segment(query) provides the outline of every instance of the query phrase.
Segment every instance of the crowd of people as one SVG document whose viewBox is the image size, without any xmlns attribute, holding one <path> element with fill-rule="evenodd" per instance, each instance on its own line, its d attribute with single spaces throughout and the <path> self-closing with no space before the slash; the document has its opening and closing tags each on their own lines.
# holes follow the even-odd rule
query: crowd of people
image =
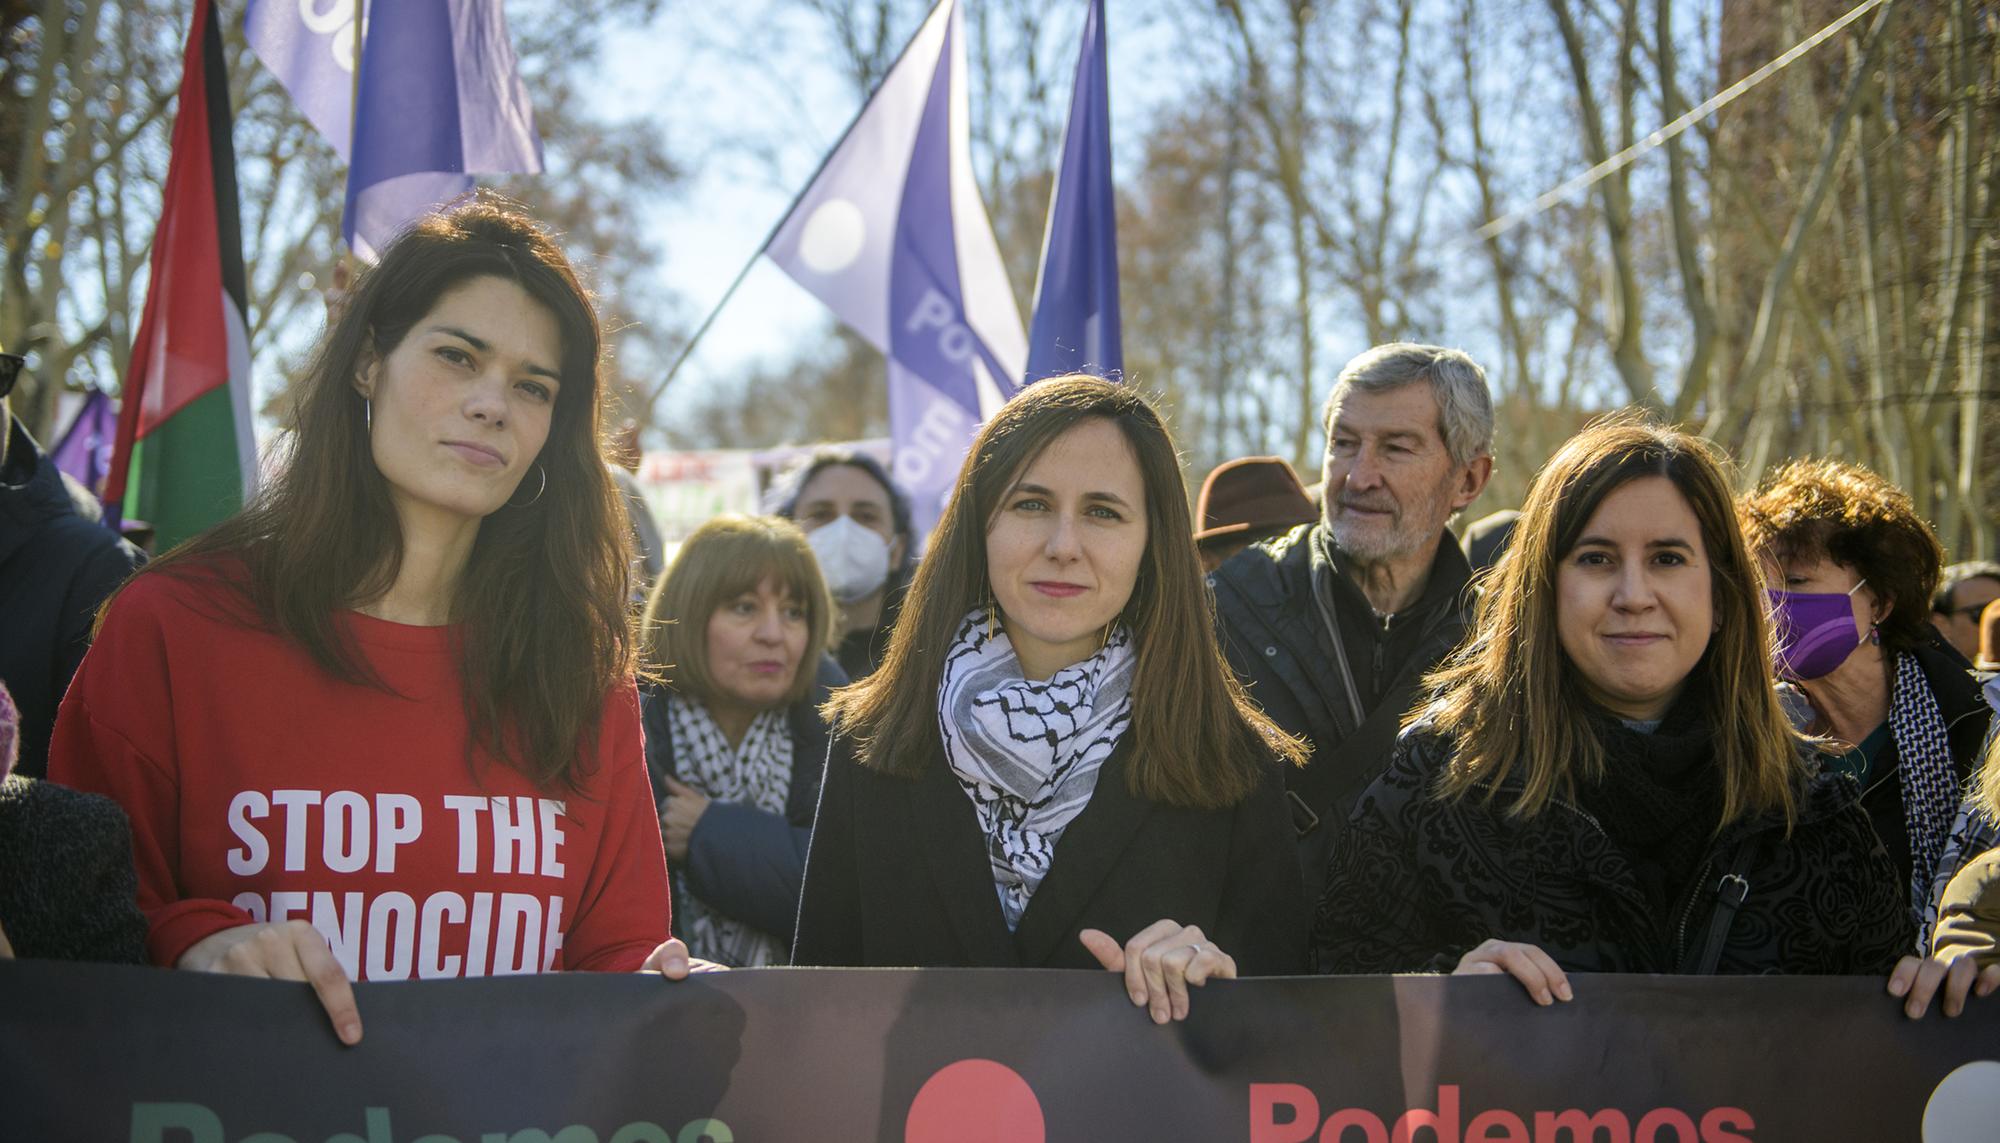
<svg viewBox="0 0 2000 1143">
<path fill-rule="evenodd" d="M 1109 970 L 1155 1022 L 1186 1018 L 1192 989 L 1214 978 L 1311 973 L 1506 973 L 1539 1005 L 1588 1000 L 1588 973 L 1873 973 L 1912 1018 L 2000 991 L 2000 565 L 1953 564 L 1899 489 L 1850 462 L 1798 459 L 1739 497 L 1714 446 L 1633 412 L 1600 419 L 1563 445 L 1535 477 L 1521 508 L 1450 532 L 1492 475 L 1494 408 L 1482 369 L 1461 351 L 1405 342 L 1368 349 L 1339 372 L 1324 406 L 1325 468 L 1311 489 L 1278 457 L 1242 458 L 1212 472 L 1191 509 L 1172 435 L 1137 388 L 1077 374 L 1032 383 L 981 428 L 928 538 L 889 471 L 862 453 L 818 452 L 777 490 L 774 514 L 713 519 L 652 572 L 602 447 L 599 326 L 591 298 L 546 230 L 508 205 L 483 198 L 424 219 L 389 247 L 332 314 L 304 379 L 276 475 L 242 513 L 149 562 L 103 527 L 13 418 L 0 466 L 0 757 L 18 770 L 0 790 L 0 951 L 308 981 L 346 1044 L 363 1035 L 351 982 L 572 970 L 687 972 L 768 966 L 1033 966 Z"/>
</svg>

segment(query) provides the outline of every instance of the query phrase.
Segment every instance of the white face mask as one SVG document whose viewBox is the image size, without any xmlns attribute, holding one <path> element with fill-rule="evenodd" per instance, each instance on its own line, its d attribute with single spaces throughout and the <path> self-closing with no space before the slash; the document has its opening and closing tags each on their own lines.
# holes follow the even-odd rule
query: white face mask
<svg viewBox="0 0 2000 1143">
<path fill-rule="evenodd" d="M 822 572 L 836 601 L 845 604 L 863 599 L 880 589 L 886 581 L 890 567 L 889 543 L 876 532 L 843 515 L 807 534 L 808 540 L 815 552 Z"/>
</svg>

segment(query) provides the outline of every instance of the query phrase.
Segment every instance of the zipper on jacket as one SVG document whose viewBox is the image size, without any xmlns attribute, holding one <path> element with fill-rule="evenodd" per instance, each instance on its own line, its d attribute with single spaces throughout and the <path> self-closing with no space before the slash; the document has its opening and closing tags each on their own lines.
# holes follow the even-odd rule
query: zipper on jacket
<svg viewBox="0 0 2000 1143">
<path fill-rule="evenodd" d="M 1551 801 L 1568 809 L 1582 818 L 1601 836 L 1609 840 L 1609 836 L 1596 818 L 1578 804 L 1558 795 L 1551 795 Z"/>
<path fill-rule="evenodd" d="M 1702 870 L 1695 878 L 1689 889 L 1687 902 L 1682 911 L 1676 933 L 1674 951 L 1674 964 L 1678 966 L 1686 961 L 1686 928 L 1694 910 L 1694 905 L 1700 894 L 1701 885 L 1710 872 L 1710 860 L 1715 855 L 1712 850 L 1705 858 Z"/>
</svg>

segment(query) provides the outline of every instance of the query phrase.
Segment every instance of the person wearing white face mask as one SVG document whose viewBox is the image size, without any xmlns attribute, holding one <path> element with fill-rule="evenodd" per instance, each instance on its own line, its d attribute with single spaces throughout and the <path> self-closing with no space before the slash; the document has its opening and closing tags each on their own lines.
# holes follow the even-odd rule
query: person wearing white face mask
<svg viewBox="0 0 2000 1143">
<path fill-rule="evenodd" d="M 837 606 L 830 649 L 848 678 L 857 681 L 872 673 L 881 663 L 910 575 L 914 543 L 909 500 L 879 463 L 865 453 L 841 449 L 821 449 L 788 480 L 779 495 L 776 514 L 795 521 L 807 534 Z"/>
</svg>

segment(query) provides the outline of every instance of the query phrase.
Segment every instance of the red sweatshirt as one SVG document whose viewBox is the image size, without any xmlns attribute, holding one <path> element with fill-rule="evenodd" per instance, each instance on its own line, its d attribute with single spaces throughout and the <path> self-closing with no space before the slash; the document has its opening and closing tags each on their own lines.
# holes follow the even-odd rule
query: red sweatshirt
<svg viewBox="0 0 2000 1143">
<path fill-rule="evenodd" d="M 361 651 L 395 694 L 331 679 L 294 643 L 225 618 L 242 607 L 218 582 L 144 573 L 121 592 L 60 707 L 50 755 L 50 779 L 117 799 L 131 818 L 140 907 L 149 919 L 149 955 L 171 967 L 192 944 L 227 927 L 262 921 L 306 919 L 323 935 L 352 980 L 474 976 L 557 970 L 632 971 L 668 933 L 668 892 L 663 847 L 644 765 L 636 691 L 627 683 L 606 701 L 596 757 L 585 760 L 580 791 L 546 792 L 481 750 L 467 763 L 468 726 L 449 628 L 412 627 L 343 613 Z"/>
</svg>

